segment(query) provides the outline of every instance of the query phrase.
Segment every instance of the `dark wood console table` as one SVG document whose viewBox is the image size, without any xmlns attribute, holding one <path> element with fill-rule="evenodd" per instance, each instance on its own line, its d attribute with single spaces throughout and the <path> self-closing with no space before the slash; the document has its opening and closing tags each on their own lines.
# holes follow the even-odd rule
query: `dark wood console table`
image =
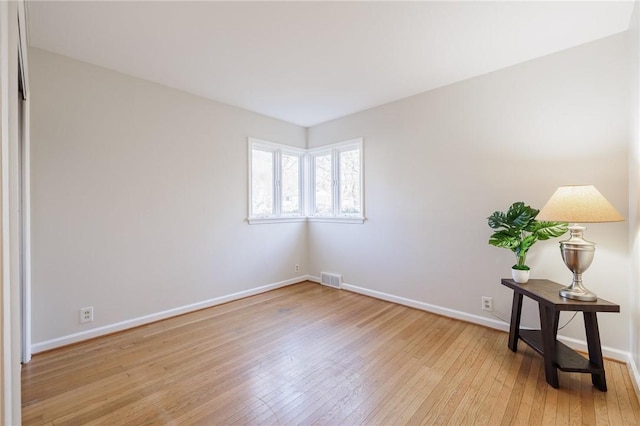
<svg viewBox="0 0 640 426">
<path fill-rule="evenodd" d="M 525 284 L 519 284 L 511 279 L 501 279 L 502 284 L 514 290 L 508 346 L 513 352 L 517 351 L 518 338 L 522 340 L 544 357 L 544 361 L 546 381 L 555 388 L 559 388 L 558 371 L 588 373 L 592 374 L 592 383 L 599 389 L 603 391 L 607 390 L 596 312 L 620 312 L 620 306 L 602 299 L 592 302 L 586 302 L 564 298 L 559 295 L 559 290 L 564 286 L 548 280 L 534 279 Z M 560 311 L 583 311 L 589 358 L 587 359 L 556 339 L 558 327 Z M 539 308 L 541 330 L 520 330 L 520 323 L 523 295 L 537 301 Z"/>
</svg>

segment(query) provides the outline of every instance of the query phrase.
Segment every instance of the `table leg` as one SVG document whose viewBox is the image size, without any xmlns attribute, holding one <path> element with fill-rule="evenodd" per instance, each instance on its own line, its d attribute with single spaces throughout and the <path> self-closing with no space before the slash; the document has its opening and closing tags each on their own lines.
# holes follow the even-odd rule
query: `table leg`
<svg viewBox="0 0 640 426">
<path fill-rule="evenodd" d="M 517 352 L 517 346 L 519 334 L 519 330 L 521 318 L 521 313 L 523 297 L 522 293 L 514 291 L 510 327 L 508 346 L 513 352 Z"/>
<path fill-rule="evenodd" d="M 595 312 L 583 312 L 588 349 L 590 361 L 598 368 L 598 373 L 592 373 L 592 384 L 602 391 L 607 391 L 605 372 L 601 348 L 601 343 L 599 335 L 599 331 L 596 314 Z"/>
<path fill-rule="evenodd" d="M 555 364 L 556 342 L 556 336 L 559 316 L 559 312 L 550 307 L 539 304 L 539 311 L 541 327 L 541 331 L 543 346 L 543 353 L 546 382 L 555 388 L 559 388 L 559 382 L 557 368 Z"/>
</svg>

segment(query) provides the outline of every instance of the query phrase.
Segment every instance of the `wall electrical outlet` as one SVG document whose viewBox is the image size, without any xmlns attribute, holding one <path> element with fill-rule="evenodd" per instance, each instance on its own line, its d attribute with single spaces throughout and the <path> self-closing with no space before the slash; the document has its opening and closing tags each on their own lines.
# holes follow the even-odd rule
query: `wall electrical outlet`
<svg viewBox="0 0 640 426">
<path fill-rule="evenodd" d="M 94 321 L 93 308 L 94 307 L 88 307 L 84 308 L 80 308 L 80 323 L 85 323 Z"/>
<path fill-rule="evenodd" d="M 493 310 L 493 299 L 490 297 L 483 296 L 482 299 L 482 310 L 492 312 Z"/>
<path fill-rule="evenodd" d="M 299 272 L 299 264 L 295 264 L 295 272 Z"/>
</svg>

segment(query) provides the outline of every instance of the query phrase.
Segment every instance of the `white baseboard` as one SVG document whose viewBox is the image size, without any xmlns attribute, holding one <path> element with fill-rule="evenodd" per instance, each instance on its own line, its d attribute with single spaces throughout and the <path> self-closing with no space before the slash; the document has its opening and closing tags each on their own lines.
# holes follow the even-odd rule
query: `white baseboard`
<svg viewBox="0 0 640 426">
<path fill-rule="evenodd" d="M 389 294 L 352 285 L 343 282 L 342 289 L 346 290 L 383 300 L 418 309 L 444 316 L 472 323 L 507 332 L 509 331 L 509 324 L 501 321 L 447 308 Z M 629 353 L 621 350 L 604 346 L 602 348 L 603 356 L 615 360 L 629 364 L 631 357 Z M 584 341 L 559 335 L 558 339 L 573 349 L 584 352 L 588 352 L 587 343 Z M 309 276 L 307 279 L 314 282 L 320 283 L 320 277 Z M 636 373 L 636 386 L 640 383 Z"/>
<path fill-rule="evenodd" d="M 45 341 L 32 344 L 31 349 L 33 354 L 89 339 L 147 324 L 157 321 L 221 304 L 273 290 L 307 280 L 308 276 L 302 276 L 287 280 L 262 286 L 247 290 L 175 308 L 103 326 Z"/>
</svg>

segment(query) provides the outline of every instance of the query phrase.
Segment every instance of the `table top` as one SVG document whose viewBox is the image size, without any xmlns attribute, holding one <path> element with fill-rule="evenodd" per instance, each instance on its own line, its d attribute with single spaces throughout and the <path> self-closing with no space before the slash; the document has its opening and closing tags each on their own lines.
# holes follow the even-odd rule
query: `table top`
<svg viewBox="0 0 640 426">
<path fill-rule="evenodd" d="M 501 279 L 502 284 L 537 301 L 542 304 L 551 305 L 557 310 L 568 311 L 601 312 L 620 312 L 620 306 L 604 299 L 598 298 L 597 301 L 589 302 L 564 298 L 559 295 L 559 290 L 568 286 L 544 279 L 530 279 L 526 284 L 520 284 L 508 278 Z"/>
</svg>

